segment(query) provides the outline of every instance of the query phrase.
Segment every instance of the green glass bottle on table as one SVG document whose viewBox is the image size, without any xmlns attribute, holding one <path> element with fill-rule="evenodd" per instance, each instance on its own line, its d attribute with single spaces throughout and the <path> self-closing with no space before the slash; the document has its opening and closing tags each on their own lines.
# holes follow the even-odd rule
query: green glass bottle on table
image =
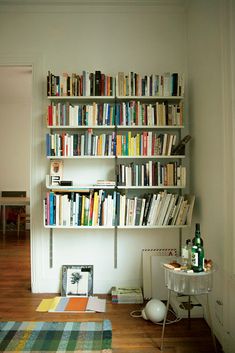
<svg viewBox="0 0 235 353">
<path fill-rule="evenodd" d="M 192 241 L 191 256 L 191 260 L 192 270 L 195 272 L 200 272 L 204 271 L 204 254 L 203 241 L 201 237 L 200 228 L 200 224 L 197 223 L 196 225 L 195 236 Z"/>
</svg>

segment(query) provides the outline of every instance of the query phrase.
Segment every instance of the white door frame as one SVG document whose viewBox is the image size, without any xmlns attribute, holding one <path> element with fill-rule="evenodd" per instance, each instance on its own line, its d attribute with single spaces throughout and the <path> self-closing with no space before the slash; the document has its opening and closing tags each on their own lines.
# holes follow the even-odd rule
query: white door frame
<svg viewBox="0 0 235 353">
<path fill-rule="evenodd" d="M 43 87 L 42 79 L 43 75 L 43 64 L 42 56 L 9 56 L 0 54 L 0 66 L 30 66 L 32 69 L 32 104 L 30 128 L 30 216 L 31 220 L 30 229 L 30 247 L 31 269 L 31 290 L 35 293 L 39 291 L 37 277 L 37 272 L 40 268 L 40 255 L 36 254 L 37 250 L 42 248 L 42 194 L 41 177 L 42 179 L 43 168 L 40 167 L 42 163 L 42 143 L 41 145 L 43 118 L 42 120 L 43 102 L 43 95 L 45 98 L 46 88 Z"/>
</svg>

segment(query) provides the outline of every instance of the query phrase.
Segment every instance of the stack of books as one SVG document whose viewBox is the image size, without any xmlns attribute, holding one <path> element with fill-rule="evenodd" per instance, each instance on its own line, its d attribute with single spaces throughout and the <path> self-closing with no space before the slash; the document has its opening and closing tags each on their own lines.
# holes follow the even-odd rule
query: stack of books
<svg viewBox="0 0 235 353">
<path fill-rule="evenodd" d="M 143 298 L 142 289 L 137 287 L 112 287 L 111 292 L 112 299 L 112 303 L 121 304 L 142 304 L 143 302 Z"/>
</svg>

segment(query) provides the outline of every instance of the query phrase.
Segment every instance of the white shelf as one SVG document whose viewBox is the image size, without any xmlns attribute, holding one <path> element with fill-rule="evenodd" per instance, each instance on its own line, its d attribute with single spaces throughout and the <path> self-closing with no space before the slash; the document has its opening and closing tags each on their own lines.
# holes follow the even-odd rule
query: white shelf
<svg viewBox="0 0 235 353">
<path fill-rule="evenodd" d="M 176 155 L 164 156 L 160 155 L 154 156 L 120 156 L 120 155 L 116 157 L 119 159 L 184 159 L 185 157 L 185 155 Z M 115 159 L 115 156 L 47 156 L 47 159 Z"/>
<path fill-rule="evenodd" d="M 90 184 L 92 185 L 86 185 L 62 186 L 50 185 L 46 185 L 46 188 L 53 191 L 64 192 L 62 191 L 73 192 L 81 192 L 88 191 L 92 189 L 107 189 L 114 190 L 115 188 L 115 186 L 109 185 L 94 185 Z"/>
<path fill-rule="evenodd" d="M 46 97 L 50 100 L 75 100 L 82 101 L 89 100 L 89 101 L 93 100 L 97 101 L 98 100 L 102 101 L 103 100 L 105 101 L 110 100 L 114 100 L 115 98 L 115 96 L 48 96 Z"/>
<path fill-rule="evenodd" d="M 131 189 L 135 190 L 136 189 L 165 189 L 163 190 L 168 189 L 183 189 L 186 187 L 184 186 L 117 186 L 117 189 L 121 189 L 119 190 L 125 189 L 129 189 L 127 190 Z"/>
<path fill-rule="evenodd" d="M 160 226 L 162 225 L 150 226 L 116 226 L 118 227 L 112 226 L 62 226 L 48 225 L 44 225 L 45 228 L 52 229 L 96 229 L 94 230 L 101 229 L 99 230 L 106 229 L 115 229 L 113 228 L 122 229 L 175 229 L 186 228 L 190 226 L 191 225 L 172 225 L 164 226 L 166 225 Z"/>
<path fill-rule="evenodd" d="M 122 96 L 116 95 L 116 98 L 119 100 L 152 100 L 180 100 L 185 98 L 182 96 Z"/>
<path fill-rule="evenodd" d="M 126 156 L 118 155 L 117 158 L 120 159 L 174 159 L 172 158 L 177 159 L 184 159 L 185 157 L 185 155 L 173 155 L 167 156 L 169 155 L 158 155 L 142 156 Z"/>
<path fill-rule="evenodd" d="M 156 125 L 151 125 L 153 126 L 147 125 L 117 125 L 117 129 L 150 129 L 183 129 L 184 127 L 184 125 L 160 125 L 162 126 Z"/>
<path fill-rule="evenodd" d="M 115 156 L 47 156 L 47 159 L 115 159 Z"/>
<path fill-rule="evenodd" d="M 155 225 L 153 226 L 117 226 L 118 229 L 175 229 L 186 228 L 190 226 L 191 225 Z"/>
<path fill-rule="evenodd" d="M 63 125 L 49 126 L 48 124 L 47 128 L 50 129 L 110 129 L 114 130 L 115 129 L 115 125 L 100 125 L 84 126 L 79 125 L 73 126 L 67 125 Z"/>
<path fill-rule="evenodd" d="M 94 230 L 101 229 L 113 229 L 116 227 L 114 226 L 64 226 L 48 225 L 44 225 L 45 228 L 54 229 L 96 229 Z"/>
<path fill-rule="evenodd" d="M 116 128 L 121 130 L 122 129 L 143 129 L 141 130 L 150 129 L 183 129 L 184 127 L 184 125 L 169 125 L 171 126 L 166 125 L 162 126 L 155 125 L 149 126 L 151 125 L 120 125 L 114 126 L 116 125 L 99 125 L 85 126 L 77 125 L 73 126 L 67 125 L 57 125 L 49 126 L 48 124 L 47 128 L 50 129 L 112 129 L 114 130 L 116 126 Z"/>
</svg>

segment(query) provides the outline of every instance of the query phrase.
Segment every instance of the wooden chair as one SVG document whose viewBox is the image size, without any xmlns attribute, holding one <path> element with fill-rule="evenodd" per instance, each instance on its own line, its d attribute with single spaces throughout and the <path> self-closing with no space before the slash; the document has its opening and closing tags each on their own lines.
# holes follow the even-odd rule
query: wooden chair
<svg viewBox="0 0 235 353">
<path fill-rule="evenodd" d="M 17 234 L 19 238 L 20 228 L 21 230 L 21 224 L 24 224 L 24 230 L 28 229 L 27 228 L 27 225 L 30 225 L 30 213 L 29 215 L 26 211 L 26 207 L 24 206 L 13 206 L 14 210 L 16 210 L 16 224 Z M 1 196 L 4 197 L 26 197 L 26 191 L 2 191 Z"/>
<path fill-rule="evenodd" d="M 19 212 L 17 216 L 17 234 L 19 238 L 20 228 L 21 224 L 23 223 L 24 227 L 25 232 L 26 231 L 28 227 L 27 228 L 27 224 L 30 228 L 30 214 L 29 214 L 25 212 Z"/>
</svg>

